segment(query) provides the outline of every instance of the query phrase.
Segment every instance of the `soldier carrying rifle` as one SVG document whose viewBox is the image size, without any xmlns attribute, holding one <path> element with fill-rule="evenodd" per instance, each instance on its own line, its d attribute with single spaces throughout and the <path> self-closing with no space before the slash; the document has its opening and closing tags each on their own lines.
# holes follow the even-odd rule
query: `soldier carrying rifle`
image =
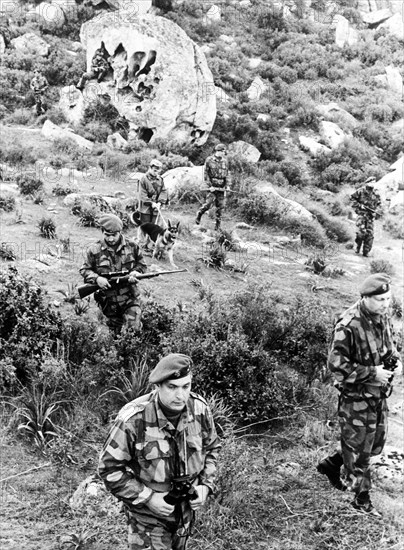
<svg viewBox="0 0 404 550">
<path fill-rule="evenodd" d="M 192 361 L 189 356 L 181 354 L 170 354 L 161 359 L 150 375 L 149 382 L 155 385 L 155 390 L 132 401 L 121 409 L 112 427 L 100 457 L 99 472 L 108 490 L 124 503 L 128 524 L 128 550 L 185 550 L 192 525 L 195 511 L 200 509 L 214 489 L 217 457 L 220 445 L 210 409 L 204 399 L 191 391 L 192 377 Z"/>
<path fill-rule="evenodd" d="M 109 214 L 101 217 L 98 221 L 104 238 L 90 247 L 87 253 L 87 258 L 79 272 L 83 276 L 85 283 L 96 283 L 100 289 L 95 293 L 95 299 L 103 314 L 108 318 L 107 325 L 118 334 L 124 324 L 137 331 L 141 329 L 141 315 L 140 294 L 137 285 L 137 275 L 145 272 L 147 268 L 138 245 L 133 241 L 128 239 L 122 234 L 123 224 L 119 217 Z M 128 272 L 129 276 L 125 278 L 125 284 L 117 286 L 112 286 L 107 276 L 110 272 L 123 272 Z"/>
<path fill-rule="evenodd" d="M 374 238 L 374 220 L 381 215 L 378 210 L 381 205 L 381 200 L 379 194 L 375 191 L 373 187 L 376 180 L 373 176 L 366 180 L 365 185 L 356 190 L 349 199 L 353 202 L 353 207 L 357 215 L 356 226 L 357 224 L 357 231 L 355 240 L 356 246 L 356 253 L 359 254 L 363 244 L 363 256 L 367 257 L 371 250 Z"/>
<path fill-rule="evenodd" d="M 225 204 L 225 192 L 230 190 L 230 176 L 227 159 L 225 158 L 226 148 L 223 144 L 216 145 L 214 155 L 208 157 L 205 162 L 204 171 L 204 177 L 205 181 L 209 187 L 209 194 L 205 202 L 196 214 L 195 224 L 199 225 L 202 217 L 204 213 L 214 206 L 216 207 L 216 219 L 215 230 L 220 230 L 222 215 Z"/>
</svg>

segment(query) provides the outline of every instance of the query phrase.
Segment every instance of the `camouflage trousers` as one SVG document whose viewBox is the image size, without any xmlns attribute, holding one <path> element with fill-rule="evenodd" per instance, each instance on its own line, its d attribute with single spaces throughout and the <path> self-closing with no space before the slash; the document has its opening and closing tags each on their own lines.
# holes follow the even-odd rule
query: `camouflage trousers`
<svg viewBox="0 0 404 550">
<path fill-rule="evenodd" d="M 355 241 L 357 248 L 358 253 L 363 244 L 363 254 L 367 254 L 371 251 L 374 239 L 374 220 L 365 214 L 366 215 L 360 215 L 357 217 L 356 224 L 357 228 Z"/>
<path fill-rule="evenodd" d="M 129 550 L 186 550 L 189 537 L 193 521 L 193 513 L 188 504 L 181 503 L 181 510 L 176 510 L 175 515 L 165 518 L 159 518 L 152 514 L 147 508 L 141 509 L 140 513 L 127 512 L 128 526 L 128 546 Z"/>
<path fill-rule="evenodd" d="M 387 433 L 387 402 L 385 398 L 364 399 L 360 397 L 351 397 L 341 394 L 338 413 L 341 432 L 341 447 L 348 488 L 357 494 L 365 491 L 369 491 L 371 487 L 371 479 L 370 458 L 381 453 L 385 445 Z"/>
<path fill-rule="evenodd" d="M 141 314 L 140 297 L 133 297 L 130 291 L 120 294 L 114 291 L 98 291 L 95 295 L 95 299 L 102 312 L 108 319 L 107 324 L 114 332 L 119 333 L 124 324 L 129 328 L 131 328 L 137 331 L 141 329 Z"/>
<path fill-rule="evenodd" d="M 205 202 L 198 211 L 197 216 L 199 218 L 211 208 L 214 206 L 216 207 L 216 221 L 220 223 L 225 205 L 225 197 L 224 193 L 220 192 L 213 192 L 209 193 Z"/>
</svg>

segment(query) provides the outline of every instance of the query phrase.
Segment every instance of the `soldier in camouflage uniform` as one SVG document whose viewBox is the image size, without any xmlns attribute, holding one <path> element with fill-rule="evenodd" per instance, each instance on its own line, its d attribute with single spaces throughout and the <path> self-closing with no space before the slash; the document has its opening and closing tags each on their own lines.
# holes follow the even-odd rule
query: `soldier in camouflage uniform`
<svg viewBox="0 0 404 550">
<path fill-rule="evenodd" d="M 341 451 L 321 461 L 317 467 L 318 471 L 328 477 L 332 485 L 338 489 L 343 490 L 347 488 L 355 493 L 355 498 L 352 504 L 354 508 L 364 512 L 378 515 L 372 505 L 369 494 L 371 487 L 370 458 L 382 452 L 386 440 L 387 422 L 387 405 L 386 398 L 390 395 L 393 375 L 389 367 L 386 354 L 390 352 L 394 365 L 399 365 L 400 357 L 394 345 L 388 314 L 391 298 L 390 277 L 383 273 L 372 274 L 365 280 L 360 290 L 362 298 L 355 304 L 342 314 L 335 327 L 328 361 L 328 365 L 336 380 L 336 385 L 340 392 L 338 412 L 341 432 Z M 340 479 L 340 469 L 343 464 L 346 476 L 346 485 Z"/>
<path fill-rule="evenodd" d="M 108 490 L 124 503 L 128 522 L 128 534 L 129 550 L 185 550 L 193 521 L 194 512 L 200 508 L 214 489 L 217 456 L 220 446 L 210 409 L 204 399 L 191 391 L 192 373 L 192 359 L 184 354 L 169 354 L 160 361 L 150 375 L 149 381 L 155 385 L 155 390 L 134 400 L 121 409 L 113 425 L 100 456 L 99 472 Z M 186 492 L 173 501 L 173 480 L 184 475 L 188 481 Z"/>
<path fill-rule="evenodd" d="M 203 214 L 209 210 L 212 206 L 216 206 L 216 219 L 215 230 L 220 230 L 222 215 L 225 204 L 225 192 L 230 189 L 230 175 L 226 158 L 225 159 L 226 148 L 222 143 L 215 146 L 215 154 L 206 158 L 204 169 L 204 178 L 205 182 L 209 187 L 210 192 L 205 202 L 197 213 L 195 223 L 199 226 Z"/>
<path fill-rule="evenodd" d="M 367 257 L 371 250 L 374 238 L 374 221 L 379 214 L 377 211 L 381 204 L 380 196 L 374 191 L 373 186 L 376 180 L 375 178 L 369 178 L 364 185 L 353 193 L 350 198 L 357 216 L 356 224 L 357 230 L 355 241 L 356 245 L 356 252 L 358 255 L 363 244 L 363 256 Z"/>
<path fill-rule="evenodd" d="M 38 116 L 45 113 L 45 107 L 43 101 L 43 94 L 47 89 L 49 85 L 48 81 L 40 72 L 39 68 L 34 68 L 34 76 L 30 83 L 30 87 L 34 94 L 35 99 L 36 111 Z"/>
<path fill-rule="evenodd" d="M 98 83 L 104 79 L 108 72 L 111 68 L 109 61 L 108 62 L 109 56 L 108 51 L 106 50 L 104 42 L 102 42 L 101 47 L 96 50 L 92 59 L 91 64 L 91 70 L 83 74 L 76 86 L 76 89 L 83 90 L 87 81 L 91 79 L 96 78 Z"/>
<path fill-rule="evenodd" d="M 148 171 L 144 174 L 139 183 L 140 188 L 139 189 L 139 205 L 138 209 L 139 215 L 139 223 L 156 223 L 159 211 L 162 205 L 167 205 L 169 201 L 168 193 L 164 183 L 164 181 L 160 174 L 163 167 L 162 163 L 156 159 L 153 159 L 150 163 Z"/>
<path fill-rule="evenodd" d="M 103 233 L 103 239 L 90 247 L 87 253 L 87 258 L 80 270 L 85 282 L 98 285 L 100 289 L 95 293 L 95 299 L 99 307 L 108 319 L 107 324 L 115 333 L 119 333 L 124 324 L 135 330 L 141 330 L 141 311 L 139 291 L 137 285 L 136 273 L 144 273 L 147 268 L 137 244 L 127 238 L 121 233 L 123 226 L 122 221 L 116 216 L 111 214 L 101 217 L 98 221 Z M 101 275 L 117 271 L 129 271 L 130 279 L 127 284 L 113 289 L 107 279 Z"/>
</svg>

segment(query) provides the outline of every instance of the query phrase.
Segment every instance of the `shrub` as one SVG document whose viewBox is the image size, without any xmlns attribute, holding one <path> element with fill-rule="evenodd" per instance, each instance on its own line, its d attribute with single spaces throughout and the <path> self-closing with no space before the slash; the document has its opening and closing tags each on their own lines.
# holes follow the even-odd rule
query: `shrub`
<svg viewBox="0 0 404 550">
<path fill-rule="evenodd" d="M 37 192 L 43 189 L 43 181 L 39 178 L 32 174 L 26 173 L 25 174 L 21 174 L 16 177 L 16 182 L 19 188 L 21 194 L 26 195 L 32 195 Z"/>
<path fill-rule="evenodd" d="M 5 242 L 1 242 L 0 245 L 0 258 L 4 260 L 10 261 L 14 261 L 17 257 L 14 248 L 9 244 Z"/>
<path fill-rule="evenodd" d="M 322 226 L 325 229 L 327 237 L 332 240 L 343 243 L 350 241 L 352 238 L 352 230 L 350 225 L 342 220 L 326 214 L 322 209 L 312 205 L 307 206 L 308 210 L 312 213 Z"/>
<path fill-rule="evenodd" d="M 399 217 L 389 215 L 384 218 L 383 223 L 383 228 L 392 235 L 393 238 L 400 239 L 404 239 L 404 229 L 402 221 Z"/>
<path fill-rule="evenodd" d="M 53 310 L 46 302 L 42 288 L 28 278 L 22 276 L 14 266 L 0 272 L 0 308 L 2 312 L 0 320 L 0 360 L 7 361 L 15 368 L 16 376 L 20 381 L 25 381 L 39 371 L 43 352 L 55 352 L 57 347 L 57 340 L 62 336 L 62 321 L 60 315 Z"/>
<path fill-rule="evenodd" d="M 77 185 L 76 184 L 66 183 L 58 183 L 53 187 L 52 192 L 52 194 L 58 196 L 65 196 L 72 193 L 77 193 L 79 189 Z"/>
<path fill-rule="evenodd" d="M 6 212 L 10 212 L 14 210 L 15 210 L 16 204 L 16 200 L 14 195 L 10 193 L 4 192 L 6 193 L 0 193 L 0 210 Z"/>
<path fill-rule="evenodd" d="M 55 221 L 50 217 L 46 217 L 45 215 L 38 223 L 38 227 L 40 231 L 41 236 L 48 239 L 55 239 L 56 237 L 56 226 Z"/>
<path fill-rule="evenodd" d="M 370 265 L 370 272 L 373 273 L 385 273 L 388 275 L 393 276 L 395 271 L 394 267 L 389 261 L 382 259 L 379 260 L 377 259 L 372 261 Z"/>
</svg>

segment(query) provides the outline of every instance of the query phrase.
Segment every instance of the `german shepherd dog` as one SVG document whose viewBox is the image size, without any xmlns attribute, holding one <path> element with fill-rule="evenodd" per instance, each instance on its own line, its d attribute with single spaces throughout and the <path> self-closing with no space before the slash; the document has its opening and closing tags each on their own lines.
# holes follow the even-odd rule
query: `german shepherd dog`
<svg viewBox="0 0 404 550">
<path fill-rule="evenodd" d="M 150 242 L 154 242 L 153 258 L 158 259 L 162 258 L 166 253 L 170 264 L 173 268 L 177 268 L 173 260 L 173 248 L 178 234 L 180 222 L 172 225 L 170 220 L 166 220 L 168 225 L 166 229 L 154 223 L 148 223 L 142 224 L 139 228 L 140 232 L 140 236 L 146 236 L 145 247 L 147 248 Z"/>
</svg>

